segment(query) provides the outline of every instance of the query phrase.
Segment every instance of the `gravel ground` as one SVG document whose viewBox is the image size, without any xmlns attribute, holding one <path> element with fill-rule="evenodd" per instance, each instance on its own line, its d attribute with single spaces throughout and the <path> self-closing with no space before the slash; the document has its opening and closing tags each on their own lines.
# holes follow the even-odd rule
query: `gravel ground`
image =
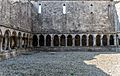
<svg viewBox="0 0 120 76">
<path fill-rule="evenodd" d="M 109 52 L 108 53 L 104 52 L 40 52 L 38 53 L 29 53 L 21 55 L 17 57 L 6 60 L 0 62 L 0 76 L 120 76 L 120 59 L 120 55 L 119 53 L 115 53 Z"/>
</svg>

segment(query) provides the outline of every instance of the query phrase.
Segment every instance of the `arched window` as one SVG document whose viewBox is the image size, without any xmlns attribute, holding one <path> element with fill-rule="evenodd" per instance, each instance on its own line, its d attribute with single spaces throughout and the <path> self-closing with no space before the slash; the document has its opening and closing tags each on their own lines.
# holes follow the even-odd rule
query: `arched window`
<svg viewBox="0 0 120 76">
<path fill-rule="evenodd" d="M 37 35 L 33 35 L 33 43 L 32 43 L 35 48 L 38 44 L 38 40 Z"/>
<path fill-rule="evenodd" d="M 99 35 L 97 35 L 96 38 L 96 46 L 100 46 L 101 44 L 101 38 L 100 40 L 101 36 Z"/>
<path fill-rule="evenodd" d="M 88 36 L 84 35 L 82 37 L 82 46 L 87 46 L 87 37 Z"/>
<path fill-rule="evenodd" d="M 107 46 L 107 35 L 104 35 L 102 39 L 103 45 L 103 46 Z"/>
<path fill-rule="evenodd" d="M 93 46 L 93 36 L 91 35 L 89 35 L 89 46 Z"/>
<path fill-rule="evenodd" d="M 81 36 L 77 35 L 75 37 L 75 46 L 80 46 L 80 37 Z"/>
<path fill-rule="evenodd" d="M 48 35 L 46 37 L 46 46 L 51 46 L 51 37 L 52 36 Z"/>
<path fill-rule="evenodd" d="M 54 46 L 59 46 L 59 39 L 58 35 L 55 35 L 54 38 L 53 42 Z"/>
<path fill-rule="evenodd" d="M 40 46 L 44 46 L 44 37 L 45 36 L 41 35 L 39 37 L 39 44 Z"/>
<path fill-rule="evenodd" d="M 70 35 L 68 35 L 67 38 L 67 46 L 72 46 L 73 44 L 72 36 Z"/>
<path fill-rule="evenodd" d="M 60 44 L 61 46 L 65 46 L 66 44 L 66 37 L 63 35 L 61 35 L 60 40 Z"/>
<path fill-rule="evenodd" d="M 109 41 L 110 45 L 114 45 L 114 36 L 112 35 L 110 35 L 110 40 Z"/>
</svg>

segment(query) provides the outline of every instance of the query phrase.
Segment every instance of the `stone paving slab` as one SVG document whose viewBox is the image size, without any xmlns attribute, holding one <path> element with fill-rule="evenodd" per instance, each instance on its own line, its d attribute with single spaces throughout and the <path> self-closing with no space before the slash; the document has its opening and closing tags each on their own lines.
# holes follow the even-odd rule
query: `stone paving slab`
<svg viewBox="0 0 120 76">
<path fill-rule="evenodd" d="M 0 76 L 120 76 L 117 72 L 119 72 L 120 74 L 120 68 L 119 70 L 120 64 L 120 62 L 119 62 L 117 57 L 120 57 L 120 55 L 119 53 L 107 52 L 40 52 L 38 53 L 29 53 L 21 55 L 17 57 L 6 60 L 0 62 Z M 108 63 L 108 67 L 107 65 Z M 117 59 L 114 59 L 115 58 Z M 118 74 L 115 74 L 116 73 Z"/>
</svg>

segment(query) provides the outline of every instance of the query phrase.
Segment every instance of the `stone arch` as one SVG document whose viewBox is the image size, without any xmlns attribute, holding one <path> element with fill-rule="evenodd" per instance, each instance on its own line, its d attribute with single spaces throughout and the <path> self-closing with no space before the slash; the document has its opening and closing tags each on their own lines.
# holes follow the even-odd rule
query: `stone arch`
<svg viewBox="0 0 120 76">
<path fill-rule="evenodd" d="M 48 35 L 46 37 L 46 46 L 51 46 L 51 37 L 52 36 Z"/>
<path fill-rule="evenodd" d="M 57 35 L 55 35 L 53 41 L 54 46 L 59 46 L 59 36 Z"/>
<path fill-rule="evenodd" d="M 62 46 L 66 46 L 66 39 L 65 35 L 61 35 L 60 40 L 60 45 Z"/>
<path fill-rule="evenodd" d="M 21 46 L 21 32 L 18 32 L 18 48 L 22 47 Z"/>
<path fill-rule="evenodd" d="M 82 46 L 87 46 L 87 37 L 88 36 L 84 35 L 82 37 Z"/>
<path fill-rule="evenodd" d="M 98 35 L 96 37 L 96 46 L 100 46 L 101 44 L 101 37 L 102 36 Z"/>
<path fill-rule="evenodd" d="M 11 32 L 8 30 L 6 30 L 4 34 L 2 46 L 4 50 L 10 50 L 10 40 Z"/>
<path fill-rule="evenodd" d="M 68 35 L 67 38 L 67 46 L 72 46 L 73 44 L 73 42 L 72 35 Z"/>
<path fill-rule="evenodd" d="M 93 38 L 93 36 L 91 35 L 89 35 L 89 40 L 88 38 L 89 44 L 89 46 L 93 46 L 93 41 L 94 43 Z"/>
<path fill-rule="evenodd" d="M 107 46 L 107 35 L 103 35 L 102 41 L 103 45 L 103 46 Z"/>
<path fill-rule="evenodd" d="M 11 37 L 11 49 L 15 49 L 16 46 L 17 48 L 17 40 L 16 31 L 13 31 Z"/>
<path fill-rule="evenodd" d="M 110 45 L 114 45 L 114 35 L 110 35 L 110 40 L 109 41 Z"/>
<path fill-rule="evenodd" d="M 32 44 L 35 48 L 38 44 L 38 40 L 37 35 L 33 35 L 33 39 L 32 37 L 33 41 L 32 39 Z"/>
<path fill-rule="evenodd" d="M 45 44 L 44 40 L 44 36 L 41 34 L 39 37 L 39 44 L 40 46 L 44 46 L 44 42 Z"/>
<path fill-rule="evenodd" d="M 77 35 L 75 37 L 75 46 L 80 46 L 80 37 L 81 36 Z"/>
</svg>

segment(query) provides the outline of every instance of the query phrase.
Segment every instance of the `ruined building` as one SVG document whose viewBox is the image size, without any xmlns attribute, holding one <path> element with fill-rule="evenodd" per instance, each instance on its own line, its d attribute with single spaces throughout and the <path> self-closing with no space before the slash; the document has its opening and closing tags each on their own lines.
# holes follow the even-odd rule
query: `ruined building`
<svg viewBox="0 0 120 76">
<path fill-rule="evenodd" d="M 1 55 L 5 55 L 7 56 L 11 55 L 15 55 L 15 53 L 19 53 L 24 50 L 34 49 L 41 50 L 60 50 L 62 51 L 72 49 L 79 49 L 79 51 L 93 51 L 97 50 L 104 51 L 108 50 L 116 51 L 116 48 L 119 48 L 120 40 L 120 33 L 119 35 L 120 28 L 117 11 L 115 5 L 115 4 L 119 3 L 119 1 L 107 0 L 63 0 L 49 0 L 37 1 L 31 0 L 33 1 L 27 0 L 0 0 L 0 49 Z"/>
</svg>

